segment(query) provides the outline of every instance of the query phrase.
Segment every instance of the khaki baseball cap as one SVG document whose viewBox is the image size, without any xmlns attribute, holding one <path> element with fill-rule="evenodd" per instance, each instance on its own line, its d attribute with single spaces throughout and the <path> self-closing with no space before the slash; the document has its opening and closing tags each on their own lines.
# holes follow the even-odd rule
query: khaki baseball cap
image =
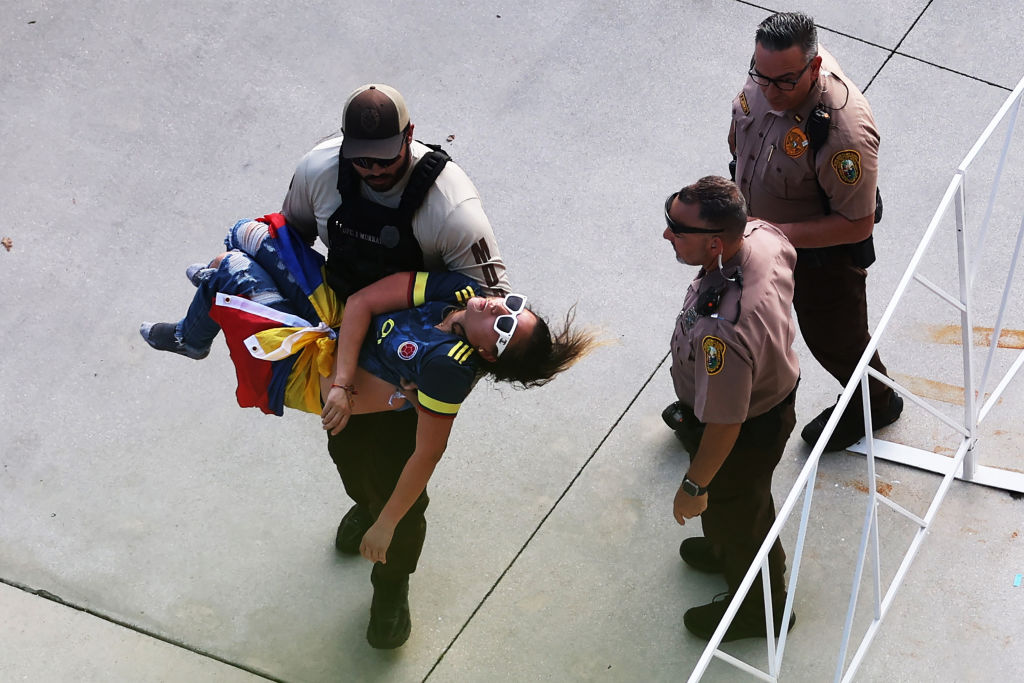
<svg viewBox="0 0 1024 683">
<path fill-rule="evenodd" d="M 346 158 L 367 157 L 382 159 L 390 159 L 399 155 L 405 131 L 409 124 L 409 116 L 404 99 L 400 93 L 392 87 L 381 84 L 365 84 L 352 92 L 346 102 L 343 115 L 342 130 L 344 136 L 342 144 L 342 156 Z"/>
</svg>

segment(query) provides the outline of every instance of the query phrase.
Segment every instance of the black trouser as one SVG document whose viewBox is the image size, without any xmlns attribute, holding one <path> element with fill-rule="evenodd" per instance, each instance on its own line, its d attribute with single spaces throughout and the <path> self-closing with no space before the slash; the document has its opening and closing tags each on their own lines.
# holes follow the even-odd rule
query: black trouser
<svg viewBox="0 0 1024 683">
<path fill-rule="evenodd" d="M 346 492 L 357 503 L 365 507 L 375 521 L 395 488 L 403 468 L 415 449 L 417 419 L 416 410 L 403 410 L 352 416 L 345 428 L 336 436 L 328 436 L 328 450 L 341 476 Z M 376 563 L 373 569 L 374 580 L 399 581 L 415 571 L 426 533 L 426 521 L 424 515 L 429 499 L 425 490 L 398 524 L 388 551 L 386 564 Z"/>
<path fill-rule="evenodd" d="M 788 439 L 795 425 L 795 405 L 796 387 L 784 400 L 766 413 L 749 419 L 742 424 L 736 443 L 708 487 L 708 507 L 701 515 L 703 532 L 722 561 L 726 581 L 730 592 L 735 593 L 775 520 L 775 508 L 771 490 L 772 475 L 783 454 Z M 785 599 L 785 554 L 780 541 L 776 539 L 768 555 L 771 594 L 775 608 L 780 608 Z M 746 613 L 763 614 L 762 580 L 759 573 L 741 609 Z M 696 423 L 699 427 L 685 430 L 682 441 L 693 456 L 704 427 L 694 419 L 684 421 L 688 426 Z"/>
<path fill-rule="evenodd" d="M 815 359 L 845 387 L 871 338 L 868 329 L 866 290 L 866 270 L 854 265 L 849 254 L 837 252 L 822 260 L 800 256 L 795 269 L 795 288 L 793 302 L 802 336 Z M 887 406 L 892 389 L 872 377 L 868 382 L 872 405 Z M 888 374 L 876 350 L 869 364 L 882 374 Z M 849 406 L 858 410 L 861 403 L 861 392 L 856 391 Z"/>
</svg>

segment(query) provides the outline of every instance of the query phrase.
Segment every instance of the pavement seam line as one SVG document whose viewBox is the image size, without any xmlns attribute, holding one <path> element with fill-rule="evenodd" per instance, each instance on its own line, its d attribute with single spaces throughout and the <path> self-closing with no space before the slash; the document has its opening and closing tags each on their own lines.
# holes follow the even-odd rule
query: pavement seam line
<svg viewBox="0 0 1024 683">
<path fill-rule="evenodd" d="M 897 42 L 897 43 L 889 52 L 882 64 L 871 78 L 868 83 L 864 88 L 862 92 L 866 93 L 875 80 L 889 63 L 894 55 L 898 53 L 899 49 L 930 7 L 932 0 L 928 0 L 925 6 Z"/>
<path fill-rule="evenodd" d="M 149 630 L 129 623 L 87 607 L 70 602 L 45 589 L 34 589 L 27 585 L 0 576 L 0 583 L 27 593 L 84 613 L 96 618 L 198 655 L 221 663 L 276 683 L 286 683 L 283 679 L 279 679 L 268 674 L 238 663 L 230 661 L 220 656 Z"/>
<path fill-rule="evenodd" d="M 427 681 L 462 634 L 508 573 L 513 567 L 537 534 L 575 484 L 605 443 L 670 356 L 668 351 L 658 363 L 589 455 L 555 501 L 541 519 L 506 567 L 497 578 L 438 657 L 434 664 L 422 679 L 423 683 Z"/>
<path fill-rule="evenodd" d="M 1013 87 L 993 82 L 910 54 L 899 51 L 899 48 L 910 33 L 927 11 L 934 0 L 928 0 L 927 4 L 897 43 L 896 47 L 890 48 L 836 29 L 815 23 L 818 28 L 879 49 L 888 52 L 888 56 L 866 85 L 861 91 L 865 93 L 893 56 L 901 56 L 938 69 L 945 71 L 1009 92 L 1013 92 Z M 774 9 L 745 0 L 734 0 L 734 2 L 773 13 L 781 10 Z"/>
</svg>

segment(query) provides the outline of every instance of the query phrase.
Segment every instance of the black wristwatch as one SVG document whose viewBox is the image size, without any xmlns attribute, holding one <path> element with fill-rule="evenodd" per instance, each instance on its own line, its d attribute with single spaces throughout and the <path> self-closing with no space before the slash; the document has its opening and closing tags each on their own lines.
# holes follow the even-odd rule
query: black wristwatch
<svg viewBox="0 0 1024 683">
<path fill-rule="evenodd" d="M 693 481 L 686 475 L 683 480 L 681 487 L 684 492 L 689 495 L 695 497 L 701 496 L 706 494 L 708 489 L 705 487 L 700 486 Z"/>
</svg>

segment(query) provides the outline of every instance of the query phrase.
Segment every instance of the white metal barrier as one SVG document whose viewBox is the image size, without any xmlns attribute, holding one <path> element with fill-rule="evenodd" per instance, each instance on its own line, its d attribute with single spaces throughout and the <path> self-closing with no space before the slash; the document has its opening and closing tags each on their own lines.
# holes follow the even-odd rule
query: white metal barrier
<svg viewBox="0 0 1024 683">
<path fill-rule="evenodd" d="M 784 627 L 778 638 L 767 636 L 767 672 L 720 650 L 721 641 L 760 570 L 762 572 L 767 632 L 774 633 L 767 555 L 803 496 L 799 527 L 782 621 L 786 625 L 791 617 L 810 514 L 813 490 L 822 451 L 859 384 L 862 393 L 866 438 L 850 449 L 866 454 L 868 490 L 867 503 L 845 624 L 837 655 L 834 681 L 851 681 L 872 642 L 955 477 L 957 479 L 1024 493 L 1024 473 L 978 465 L 975 450 L 979 427 L 1024 363 L 1023 349 L 990 393 L 986 393 L 1024 241 L 1024 216 L 1020 223 L 980 381 L 975 382 L 973 329 L 975 307 L 971 294 L 981 260 L 971 260 L 971 251 L 981 252 L 986 239 L 1024 94 L 1022 78 L 957 169 L 851 379 L 838 400 L 837 406 L 777 515 L 776 520 L 688 681 L 698 682 L 716 657 L 764 681 L 777 681 L 788 634 Z M 960 313 L 963 366 L 963 422 L 951 419 L 909 389 L 871 369 L 868 365 L 911 281 L 916 281 Z M 958 439 L 953 458 L 873 438 L 867 382 L 870 376 L 888 385 L 955 431 Z M 943 479 L 922 518 L 879 493 L 874 485 L 876 457 L 943 474 Z M 964 184 L 970 168 L 999 125 L 1006 121 L 1007 131 L 989 193 L 988 204 L 973 244 L 969 244 Z M 959 293 L 951 295 L 919 272 L 926 251 L 952 206 L 954 212 L 958 258 Z M 916 524 L 916 531 L 884 596 L 881 581 L 878 521 L 879 502 Z M 868 558 L 872 560 L 873 618 L 847 665 L 854 615 Z"/>
</svg>

